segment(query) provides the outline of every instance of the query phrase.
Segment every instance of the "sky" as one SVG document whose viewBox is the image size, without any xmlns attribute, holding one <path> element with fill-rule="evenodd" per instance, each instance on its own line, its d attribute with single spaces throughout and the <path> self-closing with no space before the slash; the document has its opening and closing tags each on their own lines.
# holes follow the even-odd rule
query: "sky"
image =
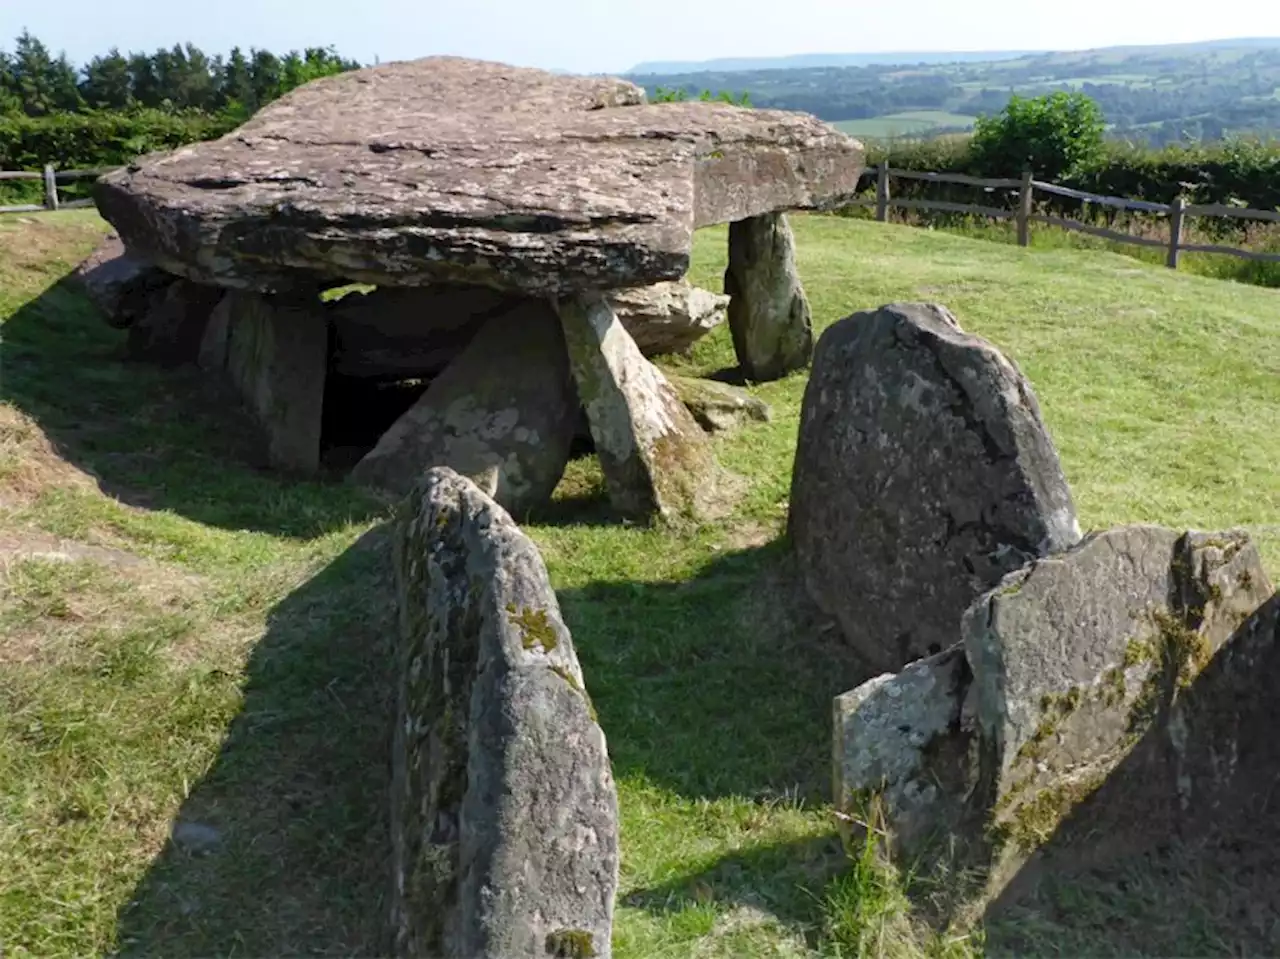
<svg viewBox="0 0 1280 959">
<path fill-rule="evenodd" d="M 1133 0 L 863 0 L 676 0 L 670 3 L 611 0 L 355 0 L 181 0 L 0 0 L 0 49 L 12 49 L 12 38 L 25 28 L 79 64 L 109 48 L 149 51 L 189 40 L 209 53 L 224 53 L 234 46 L 266 48 L 275 52 L 329 45 L 364 63 L 451 54 L 575 72 L 623 72 L 641 61 L 810 53 L 916 51 L 1066 50 L 1125 44 L 1153 44 L 1239 37 L 1280 37 L 1280 1 L 1263 0 Z"/>
</svg>

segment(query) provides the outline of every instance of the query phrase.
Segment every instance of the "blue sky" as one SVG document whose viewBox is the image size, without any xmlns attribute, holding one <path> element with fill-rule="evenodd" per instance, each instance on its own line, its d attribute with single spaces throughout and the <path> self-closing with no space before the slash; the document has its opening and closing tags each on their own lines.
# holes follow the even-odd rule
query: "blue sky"
<svg viewBox="0 0 1280 959">
<path fill-rule="evenodd" d="M 1175 42 L 1246 36 L 1280 36 L 1280 0 L 1097 0 L 807 0 L 677 0 L 667 3 L 603 0 L 168 0 L 0 0 L 0 47 L 11 48 L 13 38 L 24 26 L 78 63 L 110 47 L 148 50 L 190 40 L 213 54 L 237 45 L 282 51 L 312 45 L 333 46 L 364 63 L 447 53 L 542 67 L 591 72 L 622 72 L 641 61 L 826 52 L 867 52 L 913 50 L 1077 49 L 1116 44 Z"/>
</svg>

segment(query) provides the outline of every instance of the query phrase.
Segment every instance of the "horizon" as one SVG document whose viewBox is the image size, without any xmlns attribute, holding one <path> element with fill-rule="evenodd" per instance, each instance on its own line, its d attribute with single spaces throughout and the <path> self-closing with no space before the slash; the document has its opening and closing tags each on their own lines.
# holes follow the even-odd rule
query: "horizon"
<svg viewBox="0 0 1280 959">
<path fill-rule="evenodd" d="M 827 0 L 790 0 L 786 19 L 769 15 L 777 8 L 760 0 L 710 0 L 682 11 L 680 31 L 660 17 L 640 17 L 587 0 L 559 0 L 534 7 L 511 0 L 474 1 L 465 8 L 428 9 L 409 0 L 365 0 L 357 15 L 337 0 L 313 0 L 306 18 L 298 18 L 293 0 L 223 0 L 217 17 L 195 22 L 174 5 L 152 0 L 124 0 L 109 6 L 90 0 L 65 0 L 62 5 L 0 10 L 0 49 L 12 51 L 13 40 L 25 29 L 79 67 L 115 46 L 123 52 L 149 52 L 189 42 L 212 55 L 254 47 L 279 53 L 311 47 L 333 47 L 340 54 L 367 64 L 441 55 L 455 55 L 566 72 L 624 74 L 646 63 L 700 64 L 709 61 L 799 57 L 1078 52 L 1100 49 L 1230 41 L 1280 40 L 1280 7 L 1251 0 L 1223 0 L 1215 9 L 1214 23 L 1248 23 L 1245 35 L 1197 32 L 1199 5 L 1187 0 L 1170 0 L 1155 23 L 1135 0 L 1078 0 L 1071 21 L 1061 22 L 1051 9 L 1027 8 L 1020 0 L 989 0 L 960 9 L 947 0 L 924 0 L 911 9 L 878 7 L 857 11 Z M 1045 34 L 1062 41 L 1046 46 Z"/>
</svg>

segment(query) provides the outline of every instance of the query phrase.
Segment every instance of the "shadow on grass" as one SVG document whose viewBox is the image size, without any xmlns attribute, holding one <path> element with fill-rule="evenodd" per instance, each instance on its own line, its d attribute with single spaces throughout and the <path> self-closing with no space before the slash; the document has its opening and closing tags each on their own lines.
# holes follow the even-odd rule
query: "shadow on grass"
<svg viewBox="0 0 1280 959">
<path fill-rule="evenodd" d="M 383 508 L 357 489 L 330 482 L 302 480 L 267 472 L 259 432 L 230 391 L 193 368 L 167 369 L 125 359 L 125 332 L 111 329 L 71 279 L 65 277 L 4 320 L 0 342 L 0 398 L 36 421 L 62 458 L 95 477 L 105 492 L 132 506 L 173 512 L 200 523 L 226 529 L 256 531 L 307 539 L 378 515 Z"/>
<path fill-rule="evenodd" d="M 831 699 L 867 678 L 867 669 L 839 639 L 837 631 L 803 597 L 786 543 L 778 540 L 764 547 L 732 553 L 712 561 L 691 579 L 678 583 L 599 582 L 559 595 L 619 777 L 635 774 L 689 798 L 787 798 L 826 802 L 830 798 Z"/>
<path fill-rule="evenodd" d="M 1280 747 L 1280 596 L 1276 596 L 1249 620 L 1180 697 L 1180 719 L 1170 723 L 1167 697 L 1153 727 L 1105 782 L 1076 808 L 987 911 L 988 945 L 991 954 L 1157 956 L 1280 955 Z"/>
<path fill-rule="evenodd" d="M 231 725 L 217 759 L 183 804 L 173 835 L 136 888 L 118 923 L 122 955 L 178 956 L 241 955 L 385 955 L 386 895 L 390 877 L 388 814 L 393 632 L 396 625 L 386 526 L 369 533 L 270 612 L 267 631 L 247 664 L 242 710 Z"/>
</svg>

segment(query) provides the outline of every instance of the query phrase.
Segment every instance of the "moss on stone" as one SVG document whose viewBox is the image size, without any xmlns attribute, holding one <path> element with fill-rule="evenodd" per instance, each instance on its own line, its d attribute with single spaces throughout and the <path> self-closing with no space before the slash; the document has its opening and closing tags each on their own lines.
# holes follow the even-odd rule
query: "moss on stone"
<svg viewBox="0 0 1280 959">
<path fill-rule="evenodd" d="M 1033 852 L 1051 838 L 1061 823 L 1074 808 L 1096 790 L 1105 777 L 1100 774 L 1074 782 L 1066 782 L 1040 792 L 1033 798 L 1015 808 L 1008 819 L 997 828 L 1004 838 L 1013 842 L 1026 854 Z"/>
<path fill-rule="evenodd" d="M 594 945 L 594 938 L 591 932 L 575 929 L 562 929 L 551 933 L 546 937 L 545 948 L 547 955 L 558 959 L 593 959 L 597 954 Z"/>
<path fill-rule="evenodd" d="M 1032 761 L 1040 759 L 1045 755 L 1048 740 L 1057 733 L 1061 723 L 1079 708 L 1084 698 L 1083 690 L 1078 686 L 1072 686 L 1064 693 L 1045 693 L 1042 697 L 1040 703 L 1042 718 L 1032 736 L 1018 751 L 1017 758 Z"/>
<path fill-rule="evenodd" d="M 554 627 L 550 621 L 546 610 L 531 608 L 517 609 L 514 604 L 508 604 L 506 608 L 509 615 L 511 624 L 520 629 L 522 646 L 527 651 L 539 646 L 546 652 L 550 652 L 557 648 L 558 640 Z"/>
<path fill-rule="evenodd" d="M 1187 688 L 1212 658 L 1213 650 L 1208 638 L 1198 630 L 1191 627 L 1186 619 L 1158 610 L 1153 616 L 1160 634 L 1162 649 L 1168 665 L 1171 669 L 1178 688 Z"/>
</svg>

